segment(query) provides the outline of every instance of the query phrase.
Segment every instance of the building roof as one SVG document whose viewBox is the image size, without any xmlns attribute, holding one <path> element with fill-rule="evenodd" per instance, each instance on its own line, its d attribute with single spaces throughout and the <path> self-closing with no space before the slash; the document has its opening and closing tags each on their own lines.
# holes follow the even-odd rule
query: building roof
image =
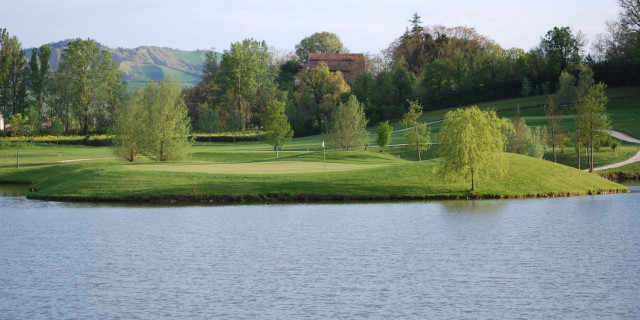
<svg viewBox="0 0 640 320">
<path fill-rule="evenodd" d="M 340 71 L 345 79 L 351 81 L 355 80 L 356 76 L 365 71 L 365 58 L 363 54 L 357 53 L 307 53 L 306 67 L 311 68 L 317 67 L 321 62 L 325 62 L 329 68 L 331 72 Z"/>
</svg>

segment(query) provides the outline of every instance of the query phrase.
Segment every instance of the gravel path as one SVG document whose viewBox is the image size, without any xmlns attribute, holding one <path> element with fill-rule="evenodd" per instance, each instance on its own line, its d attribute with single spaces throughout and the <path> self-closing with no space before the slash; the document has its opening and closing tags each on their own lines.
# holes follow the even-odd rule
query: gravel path
<svg viewBox="0 0 640 320">
<path fill-rule="evenodd" d="M 610 169 L 619 167 L 630 164 L 636 162 L 640 162 L 640 150 L 636 155 L 625 161 L 605 166 L 592 169 L 595 171 Z M 621 132 L 613 130 L 609 130 L 608 133 L 613 137 L 627 142 L 640 144 L 640 140 Z"/>
</svg>

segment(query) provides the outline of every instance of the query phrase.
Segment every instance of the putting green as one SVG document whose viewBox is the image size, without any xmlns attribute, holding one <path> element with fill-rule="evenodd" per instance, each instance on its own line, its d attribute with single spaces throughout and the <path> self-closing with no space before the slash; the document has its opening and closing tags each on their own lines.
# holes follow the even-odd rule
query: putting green
<svg viewBox="0 0 640 320">
<path fill-rule="evenodd" d="M 373 168 L 387 165 L 389 164 L 357 164 L 329 163 L 301 161 L 271 161 L 269 162 L 237 163 L 225 164 L 227 163 L 204 163 L 150 164 L 142 164 L 124 165 L 125 168 L 140 171 L 186 172 L 195 173 L 224 174 L 270 174 L 301 173 L 331 171 L 342 171 Z"/>
</svg>

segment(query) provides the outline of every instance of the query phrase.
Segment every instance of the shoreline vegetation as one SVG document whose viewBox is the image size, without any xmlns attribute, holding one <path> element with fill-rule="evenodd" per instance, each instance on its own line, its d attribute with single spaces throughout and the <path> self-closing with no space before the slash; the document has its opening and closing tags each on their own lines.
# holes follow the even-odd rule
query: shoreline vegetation
<svg viewBox="0 0 640 320">
<path fill-rule="evenodd" d="M 223 157 L 242 158 L 244 152 L 219 157 L 216 161 L 197 161 L 191 160 L 168 163 L 154 163 L 148 160 L 133 164 L 118 160 L 87 160 L 74 162 L 29 164 L 18 170 L 0 170 L 0 183 L 25 183 L 29 185 L 28 199 L 72 202 L 174 204 L 218 204 L 352 202 L 447 200 L 454 199 L 507 199 L 541 197 L 560 197 L 629 192 L 628 188 L 594 174 L 546 161 L 516 154 L 506 154 L 509 164 L 507 171 L 502 177 L 480 179 L 475 192 L 470 192 L 466 181 L 446 182 L 433 171 L 440 160 L 408 161 L 386 154 L 368 151 L 332 151 L 327 154 L 331 161 L 322 163 L 322 152 L 283 152 L 279 158 L 255 159 L 244 163 L 262 165 L 265 173 L 244 174 L 243 169 L 234 169 L 235 163 Z M 212 166 L 227 168 L 228 173 L 208 173 Z"/>
</svg>

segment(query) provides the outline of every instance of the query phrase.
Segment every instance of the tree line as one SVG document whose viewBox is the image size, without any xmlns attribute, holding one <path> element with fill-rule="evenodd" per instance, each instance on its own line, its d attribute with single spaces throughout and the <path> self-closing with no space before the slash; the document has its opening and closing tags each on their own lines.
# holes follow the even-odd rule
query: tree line
<svg viewBox="0 0 640 320">
<path fill-rule="evenodd" d="M 612 84 L 637 84 L 636 73 L 630 72 L 640 65 L 637 55 L 640 23 L 637 18 L 640 9 L 634 1 L 618 0 L 622 10 L 619 21 L 609 23 L 609 33 L 601 36 L 596 44 L 598 54 L 584 56 L 584 36 L 568 27 L 554 27 L 543 36 L 538 46 L 528 51 L 502 48 L 492 40 L 467 27 L 424 26 L 418 14 L 414 14 L 406 31 L 379 54 L 366 53 L 366 71 L 349 84 L 339 72 L 330 72 L 326 63 L 312 69 L 303 66 L 307 52 L 349 52 L 336 34 L 320 31 L 301 40 L 294 51 L 276 51 L 264 42 L 250 39 L 232 43 L 219 60 L 213 53 L 207 53 L 201 82 L 180 92 L 178 100 L 182 101 L 186 117 L 178 116 L 188 129 L 203 132 L 235 131 L 269 129 L 276 151 L 293 135 L 300 136 L 323 133 L 338 147 L 351 148 L 360 143 L 340 141 L 345 132 L 334 134 L 338 130 L 347 130 L 340 123 L 344 119 L 361 124 L 374 123 L 394 118 L 402 118 L 405 125 L 414 129 L 407 131 L 408 144 L 420 152 L 428 146 L 426 127 L 416 123 L 416 116 L 424 110 L 437 109 L 508 97 L 557 93 L 549 105 L 583 101 L 576 88 L 589 88 L 576 83 L 586 71 L 597 81 L 613 79 Z M 55 73 L 49 64 L 50 52 L 48 45 L 33 49 L 29 60 L 17 39 L 2 28 L 0 37 L 0 110 L 6 119 L 15 114 L 23 114 L 35 132 L 46 122 L 52 132 L 75 132 L 84 134 L 116 130 L 129 116 L 139 120 L 149 116 L 155 103 L 151 97 L 175 91 L 171 84 L 148 84 L 144 90 L 129 93 L 113 59 L 92 40 L 72 40 L 63 53 L 59 68 Z M 515 137 L 511 147 L 514 152 L 540 154 L 533 141 L 547 133 L 528 130 L 523 122 L 517 119 L 507 134 Z M 561 140 L 552 127 L 552 142 L 554 150 Z M 356 141 L 365 141 L 359 124 L 359 132 L 352 134 Z M 581 145 L 584 137 L 578 132 L 573 138 Z M 134 126 L 143 126 L 140 120 Z"/>
</svg>

